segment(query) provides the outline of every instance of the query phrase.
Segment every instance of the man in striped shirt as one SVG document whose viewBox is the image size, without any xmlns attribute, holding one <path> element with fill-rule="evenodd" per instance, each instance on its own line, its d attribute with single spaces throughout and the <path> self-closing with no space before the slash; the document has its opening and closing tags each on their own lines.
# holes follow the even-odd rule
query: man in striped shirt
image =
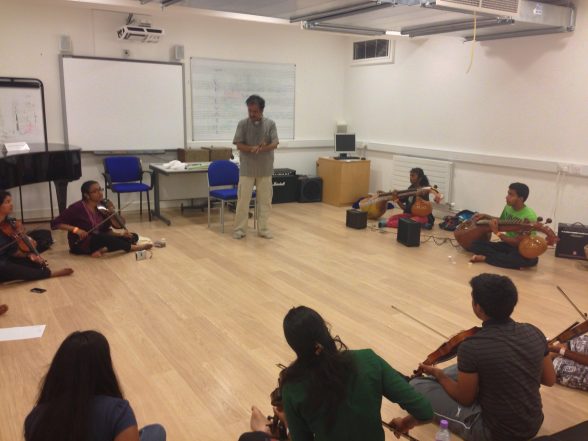
<svg viewBox="0 0 588 441">
<path fill-rule="evenodd" d="M 532 324 L 514 322 L 510 317 L 518 299 L 517 289 L 509 277 L 493 274 L 481 274 L 471 279 L 473 312 L 484 323 L 476 334 L 468 338 L 458 347 L 457 364 L 443 370 L 432 366 L 421 365 L 424 372 L 432 377 L 413 379 L 410 384 L 431 401 L 436 418 L 449 420 L 449 429 L 468 441 L 521 441 L 530 439 L 537 433 L 543 421 L 542 403 L 539 391 L 541 384 L 551 386 L 555 383 L 555 374 L 544 334 Z"/>
</svg>

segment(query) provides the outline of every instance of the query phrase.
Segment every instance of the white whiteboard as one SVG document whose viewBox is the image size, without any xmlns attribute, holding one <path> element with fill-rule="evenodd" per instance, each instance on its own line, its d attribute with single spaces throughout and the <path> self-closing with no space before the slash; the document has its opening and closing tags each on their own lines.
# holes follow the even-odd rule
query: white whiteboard
<svg viewBox="0 0 588 441">
<path fill-rule="evenodd" d="M 192 135 L 194 141 L 221 140 L 232 140 L 239 120 L 247 117 L 246 98 L 254 93 L 266 99 L 264 115 L 276 122 L 279 139 L 294 139 L 295 76 L 296 66 L 292 64 L 261 63 L 200 58 L 191 58 L 192 119 Z"/>
<path fill-rule="evenodd" d="M 0 87 L 0 143 L 9 142 L 45 143 L 44 130 L 44 125 L 42 101 L 42 88 L 6 87 Z"/>
<path fill-rule="evenodd" d="M 91 151 L 120 150 L 154 150 L 184 148 L 185 142 L 183 72 L 183 65 L 179 63 L 160 63 L 156 62 L 82 57 L 62 57 L 62 76 L 65 132 L 69 144 Z"/>
</svg>

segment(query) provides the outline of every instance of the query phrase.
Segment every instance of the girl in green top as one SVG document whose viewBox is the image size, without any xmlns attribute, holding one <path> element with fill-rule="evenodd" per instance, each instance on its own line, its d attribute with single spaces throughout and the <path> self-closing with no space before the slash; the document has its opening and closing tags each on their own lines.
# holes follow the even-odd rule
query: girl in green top
<svg viewBox="0 0 588 441">
<path fill-rule="evenodd" d="M 332 337 L 324 320 L 317 312 L 307 307 L 300 306 L 290 310 L 283 321 L 285 338 L 298 357 L 281 373 L 282 402 L 291 441 L 381 441 L 385 439 L 380 413 L 382 396 L 398 404 L 411 414 L 403 418 L 396 418 L 390 423 L 397 431 L 405 433 L 416 425 L 432 419 L 433 411 L 427 399 L 412 388 L 402 376 L 370 349 L 350 351 L 338 337 Z"/>
</svg>

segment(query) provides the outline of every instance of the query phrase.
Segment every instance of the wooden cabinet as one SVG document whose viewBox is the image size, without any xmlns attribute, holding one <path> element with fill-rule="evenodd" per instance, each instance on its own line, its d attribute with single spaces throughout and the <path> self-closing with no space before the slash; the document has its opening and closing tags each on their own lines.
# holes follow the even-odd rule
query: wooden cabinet
<svg viewBox="0 0 588 441">
<path fill-rule="evenodd" d="M 339 206 L 351 205 L 360 198 L 368 194 L 370 175 L 370 160 L 337 160 L 332 158 L 320 157 L 317 163 L 317 174 L 323 179 L 323 187 L 322 202 L 332 205 Z"/>
</svg>

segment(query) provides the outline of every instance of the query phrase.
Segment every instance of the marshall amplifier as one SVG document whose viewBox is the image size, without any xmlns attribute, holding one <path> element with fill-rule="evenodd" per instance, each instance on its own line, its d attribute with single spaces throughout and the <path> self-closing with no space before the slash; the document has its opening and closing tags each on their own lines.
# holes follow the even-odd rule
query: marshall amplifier
<svg viewBox="0 0 588 441">
<path fill-rule="evenodd" d="M 558 232 L 559 242 L 557 243 L 555 253 L 556 257 L 570 258 L 575 259 L 587 259 L 585 248 L 588 244 L 588 227 L 578 222 L 573 224 L 559 223 L 558 226 Z"/>
<path fill-rule="evenodd" d="M 296 175 L 296 171 L 294 169 L 284 168 L 275 168 L 273 171 L 273 176 L 287 176 Z"/>
<path fill-rule="evenodd" d="M 298 200 L 298 177 L 295 175 L 279 175 L 273 174 L 272 179 L 273 193 L 272 204 L 295 202 Z"/>
</svg>

